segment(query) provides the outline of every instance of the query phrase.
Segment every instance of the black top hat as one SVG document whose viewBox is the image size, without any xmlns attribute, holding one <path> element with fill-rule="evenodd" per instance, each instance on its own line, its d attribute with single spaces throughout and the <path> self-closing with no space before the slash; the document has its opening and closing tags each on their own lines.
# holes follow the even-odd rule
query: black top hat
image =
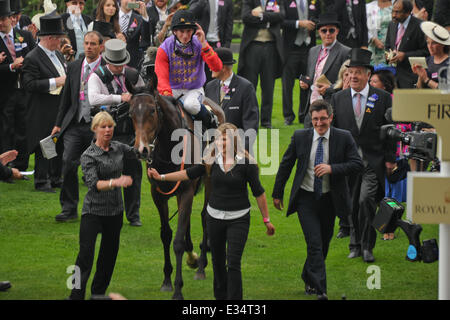
<svg viewBox="0 0 450 320">
<path fill-rule="evenodd" d="M 50 14 L 40 17 L 40 31 L 39 36 L 56 35 L 64 35 L 66 34 L 63 29 L 63 24 L 62 17 L 55 12 L 50 13 Z"/>
<path fill-rule="evenodd" d="M 10 7 L 10 0 L 2 0 L 4 1 L 0 1 L 0 17 L 7 17 L 11 15 L 12 15 L 12 13 Z"/>
<path fill-rule="evenodd" d="M 113 30 L 113 24 L 108 22 L 102 21 L 94 21 L 93 26 L 93 31 L 95 31 L 99 32 L 102 36 L 112 38 L 116 38 L 115 34 Z"/>
<path fill-rule="evenodd" d="M 337 14 L 329 12 L 330 13 L 326 13 L 319 15 L 319 21 L 316 25 L 317 30 L 318 29 L 323 26 L 330 25 L 334 25 L 338 27 L 339 29 L 341 26 L 339 20 L 338 22 L 338 18 Z"/>
<path fill-rule="evenodd" d="M 236 63 L 236 60 L 233 59 L 233 54 L 231 49 L 224 47 L 219 47 L 221 48 L 216 48 L 215 51 L 221 60 L 224 66 L 225 65 L 231 65 Z"/>
<path fill-rule="evenodd" d="M 373 71 L 373 67 L 370 63 L 372 53 L 371 51 L 359 48 L 354 48 L 351 50 L 351 54 L 350 63 L 345 67 L 355 67 L 360 66 L 368 68 L 372 71 Z"/>
<path fill-rule="evenodd" d="M 176 11 L 172 19 L 172 24 L 171 22 L 172 30 L 173 30 L 185 28 L 190 28 L 196 30 L 197 28 L 196 23 L 195 25 L 194 17 L 192 13 L 186 10 L 180 10 Z"/>
<path fill-rule="evenodd" d="M 21 12 L 22 11 L 21 9 L 20 0 L 10 0 L 10 8 L 12 12 L 12 14 L 17 14 Z"/>
</svg>

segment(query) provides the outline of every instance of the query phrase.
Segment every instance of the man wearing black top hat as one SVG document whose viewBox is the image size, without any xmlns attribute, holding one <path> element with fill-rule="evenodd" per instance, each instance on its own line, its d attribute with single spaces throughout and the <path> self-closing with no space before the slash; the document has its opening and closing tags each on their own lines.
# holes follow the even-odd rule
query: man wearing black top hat
<svg viewBox="0 0 450 320">
<path fill-rule="evenodd" d="M 205 89 L 205 95 L 220 105 L 224 111 L 225 115 L 226 121 L 234 124 L 237 128 L 241 129 L 251 137 L 250 130 L 254 130 L 255 138 L 257 133 L 259 122 L 258 123 L 259 114 L 258 103 L 255 90 L 252 84 L 246 79 L 233 73 L 233 64 L 237 63 L 233 58 L 233 54 L 230 48 L 223 47 L 214 49 L 222 61 L 223 67 L 219 72 L 212 72 L 213 80 L 207 83 Z M 250 152 L 254 140 L 249 142 L 246 138 L 245 143 L 245 149 Z"/>
<path fill-rule="evenodd" d="M 384 190 L 386 174 L 390 173 L 395 165 L 395 155 L 396 149 L 395 142 L 380 140 L 380 127 L 388 123 L 385 117 L 385 113 L 392 105 L 391 95 L 385 91 L 370 86 L 368 82 L 373 68 L 370 64 L 371 52 L 363 49 L 356 48 L 351 51 L 351 62 L 347 65 L 350 76 L 350 88 L 340 91 L 332 96 L 331 103 L 334 109 L 334 127 L 349 130 L 355 140 L 358 147 L 358 151 L 363 160 L 364 166 L 363 172 L 349 182 L 352 193 L 353 211 L 350 219 L 350 253 L 348 258 L 362 257 L 365 262 L 374 262 L 373 250 L 376 240 L 376 232 L 372 224 L 378 204 L 385 194 Z"/>
<path fill-rule="evenodd" d="M 89 31 L 84 37 L 84 57 L 75 61 L 68 66 L 66 83 L 63 91 L 55 126 L 51 133 L 53 135 L 59 133 L 60 139 L 63 138 L 64 147 L 63 158 L 63 167 L 62 171 L 63 175 L 60 197 L 62 212 L 55 217 L 56 221 L 65 221 L 78 219 L 77 208 L 79 199 L 78 170 L 81 155 L 89 146 L 93 137 L 93 133 L 90 128 L 91 118 L 91 106 L 88 100 L 88 81 L 92 73 L 105 63 L 100 54 L 103 49 L 103 37 L 96 31 Z"/>
<path fill-rule="evenodd" d="M 61 38 L 65 35 L 61 17 L 55 13 L 50 14 L 40 17 L 40 42 L 26 57 L 24 61 L 23 72 L 23 85 L 30 95 L 26 120 L 27 130 L 27 139 L 28 151 L 35 154 L 35 172 L 34 177 L 35 189 L 39 191 L 55 193 L 52 187 L 59 187 L 61 184 L 61 151 L 58 156 L 49 160 L 44 158 L 40 146 L 40 141 L 49 135 L 55 123 L 62 90 L 66 79 L 66 64 L 63 56 L 58 50 Z"/>
<path fill-rule="evenodd" d="M 20 0 L 11 0 L 10 2 L 11 10 L 13 13 L 13 17 L 16 21 L 16 23 L 15 28 L 23 30 L 27 30 L 28 26 L 32 24 L 30 17 L 26 15 L 22 14 L 22 8 L 21 10 Z"/>
<path fill-rule="evenodd" d="M 4 52 L 5 59 L 0 65 L 0 97 L 2 95 L 0 113 L 0 124 L 1 132 L 0 153 L 8 150 L 15 149 L 19 152 L 18 156 L 15 160 L 13 166 L 22 171 L 27 170 L 28 162 L 26 143 L 26 129 L 24 120 L 26 112 L 27 96 L 21 82 L 24 58 L 36 45 L 30 32 L 12 27 L 11 15 L 13 14 L 9 7 L 9 0 L 0 2 L 0 52 Z"/>
</svg>

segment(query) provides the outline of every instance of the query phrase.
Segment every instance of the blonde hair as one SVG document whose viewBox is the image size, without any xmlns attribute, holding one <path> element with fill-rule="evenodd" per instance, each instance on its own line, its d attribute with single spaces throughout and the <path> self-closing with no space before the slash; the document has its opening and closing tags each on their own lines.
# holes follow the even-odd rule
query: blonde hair
<svg viewBox="0 0 450 320">
<path fill-rule="evenodd" d="M 256 163 L 255 159 L 247 152 L 243 146 L 242 142 L 238 129 L 234 124 L 226 122 L 222 124 L 216 129 L 214 143 L 211 144 L 205 153 L 206 154 L 203 158 L 203 161 L 206 167 L 207 174 L 210 175 L 211 167 L 215 161 L 216 157 L 216 152 L 217 148 L 216 141 L 222 138 L 223 135 L 227 135 L 232 141 L 233 151 L 235 157 L 241 157 L 245 162 L 252 163 Z"/>
<path fill-rule="evenodd" d="M 338 74 L 338 79 L 334 87 L 334 89 L 342 89 L 343 87 L 343 79 L 345 71 L 347 71 L 348 67 L 346 66 L 350 63 L 350 59 L 347 60 L 342 63 L 344 64 L 342 64 Z"/>
<path fill-rule="evenodd" d="M 91 123 L 91 131 L 95 131 L 96 127 L 104 123 L 109 124 L 113 124 L 111 125 L 116 126 L 116 124 L 113 118 L 112 117 L 109 113 L 105 111 L 100 111 L 102 112 L 98 112 L 94 117 Z"/>
</svg>

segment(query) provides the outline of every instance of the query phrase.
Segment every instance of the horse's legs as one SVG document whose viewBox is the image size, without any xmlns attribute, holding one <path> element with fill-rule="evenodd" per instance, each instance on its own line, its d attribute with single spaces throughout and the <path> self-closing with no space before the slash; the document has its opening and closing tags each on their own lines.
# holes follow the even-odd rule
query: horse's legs
<svg viewBox="0 0 450 320">
<path fill-rule="evenodd" d="M 205 269 L 208 263 L 207 258 L 207 249 L 208 247 L 207 238 L 208 240 L 206 224 L 207 204 L 209 199 L 210 187 L 210 179 L 206 178 L 204 179 L 205 193 L 205 198 L 203 208 L 201 214 L 202 225 L 203 231 L 203 235 L 201 247 L 201 253 L 200 257 L 198 261 L 198 269 L 194 277 L 195 280 L 202 280 L 206 278 Z"/>
<path fill-rule="evenodd" d="M 186 235 L 190 221 L 190 214 L 191 216 L 193 197 L 194 193 L 193 188 L 189 188 L 184 192 L 178 195 L 179 205 L 178 221 L 178 225 L 175 237 L 173 244 L 174 251 L 176 258 L 176 271 L 174 284 L 175 286 L 175 290 L 172 298 L 178 300 L 184 299 L 181 290 L 183 286 L 182 271 L 182 258 L 186 247 L 185 240 Z"/>
<path fill-rule="evenodd" d="M 171 281 L 171 274 L 173 270 L 170 257 L 170 246 L 172 239 L 172 231 L 169 224 L 168 209 L 168 199 L 159 194 L 152 185 L 152 196 L 155 204 L 158 210 L 160 217 L 161 226 L 160 235 L 161 240 L 163 244 L 164 252 L 164 279 L 163 283 L 161 287 L 161 291 L 172 291 L 173 287 Z"/>
</svg>

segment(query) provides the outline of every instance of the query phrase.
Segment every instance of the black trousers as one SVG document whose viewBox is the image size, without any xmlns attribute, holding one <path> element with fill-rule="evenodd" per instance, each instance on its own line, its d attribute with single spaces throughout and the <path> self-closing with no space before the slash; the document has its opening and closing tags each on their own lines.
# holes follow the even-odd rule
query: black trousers
<svg viewBox="0 0 450 320">
<path fill-rule="evenodd" d="M 120 234 L 123 222 L 123 215 L 109 216 L 104 217 L 88 214 L 84 214 L 81 219 L 79 236 L 80 250 L 75 263 L 79 268 L 81 277 L 80 282 L 80 288 L 73 288 L 70 297 L 72 299 L 85 299 L 86 287 L 92 268 L 95 252 L 95 246 L 98 233 L 102 233 L 101 243 L 97 260 L 96 271 L 91 287 L 91 293 L 94 295 L 104 295 L 109 284 L 112 276 L 119 248 Z"/>
<path fill-rule="evenodd" d="M 3 137 L 3 143 L 2 152 L 14 149 L 18 151 L 18 156 L 13 162 L 13 166 L 21 171 L 24 171 L 28 168 L 29 156 L 27 149 L 26 130 L 25 118 L 27 110 L 28 96 L 27 92 L 22 89 L 11 89 L 13 90 L 4 95 L 5 101 L 4 107 L 1 114 L 1 118 L 3 130 L 1 134 Z"/>
<path fill-rule="evenodd" d="M 379 184 L 375 171 L 368 165 L 366 165 L 363 172 L 355 176 L 350 176 L 349 183 L 350 190 L 352 194 L 353 210 L 352 214 L 349 220 L 350 226 L 350 237 L 349 250 L 371 250 L 375 247 L 376 239 L 376 231 L 372 224 L 376 212 L 377 206 L 376 200 Z"/>
<path fill-rule="evenodd" d="M 304 44 L 300 47 L 296 46 L 286 53 L 285 60 L 285 64 L 283 68 L 282 81 L 282 87 L 283 115 L 285 120 L 292 121 L 295 119 L 295 114 L 293 111 L 293 90 L 296 79 L 298 79 L 301 74 L 306 75 L 308 52 L 309 48 Z M 308 91 L 304 90 L 300 90 L 300 101 L 298 111 L 299 122 L 303 123 L 306 105 L 306 102 Z"/>
<path fill-rule="evenodd" d="M 320 293 L 327 293 L 325 260 L 327 256 L 329 245 L 333 235 L 335 220 L 335 212 L 330 193 L 323 194 L 319 200 L 316 200 L 313 192 L 309 192 L 301 189 L 298 202 L 298 216 L 304 235 L 307 246 L 307 256 L 301 276 L 305 283 L 314 288 Z"/>
<path fill-rule="evenodd" d="M 82 154 L 89 146 L 93 138 L 93 133 L 90 129 L 90 123 L 85 123 L 83 119 L 82 122 L 71 124 L 64 133 L 63 141 L 64 145 L 63 162 L 63 166 L 62 170 L 63 178 L 60 195 L 60 201 L 62 212 L 66 212 L 69 214 L 77 214 L 78 210 L 79 195 L 78 170 L 80 163 L 80 158 Z"/>
<path fill-rule="evenodd" d="M 242 300 L 243 294 L 241 268 L 241 259 L 248 236 L 250 224 L 250 213 L 247 213 L 245 216 L 231 220 L 222 220 L 216 219 L 207 214 L 206 217 L 207 230 L 209 237 L 214 276 L 214 295 L 217 300 Z"/>
<path fill-rule="evenodd" d="M 274 91 L 277 59 L 276 58 L 278 55 L 275 42 L 260 42 L 254 41 L 249 44 L 245 58 L 245 69 L 243 73 L 243 77 L 250 81 L 256 90 L 258 83 L 258 77 L 260 78 L 261 84 L 261 110 L 260 114 L 261 118 L 261 125 L 266 126 L 271 125 L 273 102 L 273 95 Z"/>
</svg>

